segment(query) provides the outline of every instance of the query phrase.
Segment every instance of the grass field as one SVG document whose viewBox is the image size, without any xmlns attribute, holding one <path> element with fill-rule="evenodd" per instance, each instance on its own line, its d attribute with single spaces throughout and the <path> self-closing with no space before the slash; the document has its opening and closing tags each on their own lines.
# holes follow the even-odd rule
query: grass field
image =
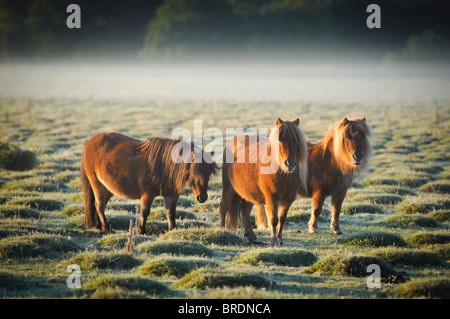
<svg viewBox="0 0 450 319">
<path fill-rule="evenodd" d="M 0 169 L 0 298 L 334 298 L 450 298 L 450 106 L 448 98 L 433 100 L 415 91 L 412 98 L 401 97 L 406 87 L 400 88 L 399 96 L 388 99 L 341 98 L 340 94 L 299 100 L 289 91 L 287 100 L 280 99 L 284 91 L 268 91 L 266 99 L 257 92 L 229 98 L 218 95 L 218 79 L 205 79 L 192 86 L 193 91 L 205 83 L 205 98 L 197 91 L 174 94 L 159 91 L 165 82 L 142 98 L 125 98 L 119 94 L 75 97 L 63 94 L 46 97 L 33 92 L 32 96 L 7 96 L 3 90 L 0 100 L 1 141 L 36 154 L 38 165 L 29 171 Z M 148 224 L 148 234 L 135 236 L 133 253 L 126 252 L 131 220 L 135 221 L 140 202 L 113 197 L 105 211 L 115 233 L 106 236 L 84 228 L 83 205 L 79 179 L 79 164 L 84 145 L 89 137 L 99 132 L 115 131 L 142 139 L 153 136 L 169 136 L 175 127 L 193 128 L 193 120 L 203 120 L 203 128 L 216 127 L 224 131 L 228 127 L 270 128 L 278 116 L 288 119 L 300 116 L 300 126 L 309 141 L 317 141 L 331 123 L 344 117 L 366 117 L 373 130 L 374 155 L 369 171 L 356 179 L 344 202 L 341 224 L 344 236 L 332 235 L 329 226 L 331 205 L 328 198 L 319 223 L 320 234 L 307 234 L 311 199 L 297 199 L 290 209 L 283 234 L 285 245 L 281 248 L 247 244 L 240 234 L 231 234 L 219 228 L 218 210 L 221 193 L 221 175 L 216 175 L 210 183 L 209 198 L 206 203 L 198 204 L 188 187 L 178 203 L 177 229 L 168 232 L 164 206 L 160 199 L 155 200 Z M 69 264 L 78 264 L 81 270 L 81 288 L 69 289 L 66 283 Z M 380 288 L 368 288 L 368 264 L 380 265 L 382 281 Z M 260 241 L 270 243 L 269 231 L 255 231 Z M 223 90 L 232 89 L 233 81 L 227 80 Z M 177 80 L 174 87 L 183 87 L 183 80 Z"/>
</svg>

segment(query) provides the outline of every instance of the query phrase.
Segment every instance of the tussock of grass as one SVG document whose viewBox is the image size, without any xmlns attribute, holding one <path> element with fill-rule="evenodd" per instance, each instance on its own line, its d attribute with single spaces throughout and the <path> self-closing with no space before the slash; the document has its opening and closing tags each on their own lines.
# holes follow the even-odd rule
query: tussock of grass
<svg viewBox="0 0 450 319">
<path fill-rule="evenodd" d="M 407 237 L 406 240 L 409 244 L 416 246 L 430 245 L 437 244 L 445 244 L 450 242 L 450 235 L 446 234 L 434 233 L 421 233 L 419 234 L 415 234 Z"/>
<path fill-rule="evenodd" d="M 202 244 L 196 242 L 182 241 L 159 241 L 155 242 L 147 242 L 140 244 L 136 246 L 136 250 L 140 252 L 144 252 L 149 253 L 154 255 L 165 254 L 177 255 L 194 256 L 203 256 L 210 257 L 213 255 L 213 251 L 207 247 Z"/>
<path fill-rule="evenodd" d="M 342 209 L 343 213 L 351 215 L 364 213 L 375 214 L 383 214 L 384 210 L 380 207 L 376 205 L 372 204 L 358 203 L 351 203 L 349 204 L 344 204 Z"/>
<path fill-rule="evenodd" d="M 244 239 L 223 229 L 211 228 L 194 228 L 192 229 L 176 229 L 166 233 L 161 236 L 161 239 L 166 240 L 171 240 L 192 241 L 201 243 L 207 245 L 211 244 L 222 245 L 243 245 L 247 243 Z"/>
<path fill-rule="evenodd" d="M 267 288 L 271 286 L 271 282 L 262 275 L 255 273 L 248 273 L 240 271 L 238 272 L 234 272 L 211 268 L 202 268 L 190 272 L 173 285 L 177 287 L 189 289 L 201 289 L 221 287 L 229 287 L 250 286 L 258 288 Z"/>
<path fill-rule="evenodd" d="M 159 235 L 164 233 L 168 231 L 169 227 L 168 226 L 168 222 L 154 221 L 147 221 L 146 228 L 146 232 L 144 232 L 148 235 Z"/>
<path fill-rule="evenodd" d="M 83 215 L 84 213 L 84 206 L 82 205 L 76 204 L 78 205 L 72 205 L 64 207 L 64 208 L 61 213 L 61 216 L 65 216 L 70 217 L 74 216 Z"/>
<path fill-rule="evenodd" d="M 376 204 L 396 204 L 402 201 L 403 199 L 401 196 L 389 194 L 371 194 L 361 193 L 354 196 L 352 196 L 352 200 L 357 201 L 365 201 L 370 202 Z"/>
<path fill-rule="evenodd" d="M 125 248 L 126 244 L 127 244 L 129 235 L 125 233 L 121 234 L 113 234 L 105 235 L 97 241 L 97 244 L 102 247 L 106 248 L 115 249 L 121 249 Z M 145 241 L 148 241 L 153 239 L 150 237 L 137 234 L 135 234 L 134 238 L 135 244 L 139 244 Z"/>
<path fill-rule="evenodd" d="M 151 222 L 147 222 L 146 229 L 146 234 L 151 235 L 160 235 L 168 231 L 168 222 L 166 221 L 149 221 Z M 205 227 L 209 227 L 210 225 L 204 222 L 199 221 L 195 220 L 190 220 L 186 219 L 181 221 L 179 220 L 176 221 L 176 228 L 188 228 Z"/>
<path fill-rule="evenodd" d="M 53 178 L 54 180 L 64 182 L 62 183 L 66 183 L 70 182 L 75 179 L 79 178 L 80 175 L 79 172 L 67 171 L 63 171 L 54 175 Z"/>
<path fill-rule="evenodd" d="M 446 180 L 439 180 L 437 181 L 429 182 L 429 183 L 422 185 L 419 189 L 419 190 L 427 192 L 435 193 L 450 194 L 450 181 Z"/>
<path fill-rule="evenodd" d="M 258 265 L 260 262 L 265 263 L 292 267 L 309 266 L 317 261 L 316 255 L 311 252 L 295 249 L 286 249 L 288 248 L 278 249 L 268 248 L 266 249 L 262 249 L 254 250 L 240 254 L 240 255 L 236 262 L 240 263 L 244 263 L 252 265 Z"/>
<path fill-rule="evenodd" d="M 143 291 L 139 290 L 131 291 L 127 289 L 117 286 L 114 287 L 104 287 L 106 288 L 101 287 L 93 292 L 90 298 L 95 300 L 96 299 L 111 299 L 115 300 L 126 299 L 147 299 L 149 298 Z M 150 298 L 152 298 L 155 296 L 151 296 Z"/>
<path fill-rule="evenodd" d="M 40 214 L 38 210 L 21 206 L 11 205 L 2 205 L 4 206 L 0 206 L 0 216 L 4 218 L 39 218 Z"/>
<path fill-rule="evenodd" d="M 402 278 L 390 265 L 379 258 L 368 256 L 335 256 L 329 257 L 320 260 L 303 272 L 310 274 L 318 272 L 328 275 L 340 275 L 358 277 L 366 277 L 371 273 L 367 271 L 368 265 L 375 264 L 380 267 L 382 281 L 396 282 Z"/>
<path fill-rule="evenodd" d="M 372 176 L 363 180 L 361 183 L 363 186 L 382 185 L 399 186 L 400 184 L 401 183 L 397 180 L 392 178 L 388 178 L 377 176 Z"/>
<path fill-rule="evenodd" d="M 365 188 L 366 191 L 372 192 L 378 192 L 382 193 L 393 194 L 401 196 L 408 195 L 416 195 L 416 191 L 415 190 L 411 188 L 395 186 L 383 185 L 377 185 L 373 186 L 370 186 Z"/>
<path fill-rule="evenodd" d="M 35 209 L 49 211 L 53 211 L 62 209 L 64 207 L 64 203 L 60 201 L 56 200 L 47 199 L 32 197 L 23 197 L 21 198 L 13 199 L 8 202 L 8 204 L 13 205 L 22 205 Z"/>
<path fill-rule="evenodd" d="M 0 293 L 2 296 L 15 295 L 17 291 L 32 290 L 38 288 L 48 288 L 48 284 L 41 280 L 26 277 L 7 272 L 0 271 Z"/>
<path fill-rule="evenodd" d="M 429 217 L 437 221 L 438 222 L 450 222 L 450 210 L 439 210 L 428 214 Z"/>
<path fill-rule="evenodd" d="M 430 174 L 438 174 L 442 172 L 444 170 L 442 166 L 438 165 L 431 165 L 422 163 L 418 163 L 413 165 L 412 165 L 411 169 L 418 172 L 424 172 Z"/>
<path fill-rule="evenodd" d="M 130 269 L 135 267 L 140 264 L 139 260 L 138 260 L 124 252 L 83 252 L 72 258 L 67 262 L 70 264 L 76 264 L 83 269 Z"/>
<path fill-rule="evenodd" d="M 428 227 L 432 228 L 440 226 L 438 222 L 432 218 L 419 215 L 411 215 L 401 214 L 399 215 L 394 215 L 387 218 L 383 220 L 383 224 L 393 224 L 398 226 L 407 227 Z"/>
<path fill-rule="evenodd" d="M 153 296 L 166 296 L 171 294 L 170 289 L 165 285 L 157 281 L 147 278 L 138 277 L 134 275 L 104 275 L 85 285 L 83 288 L 96 291 L 92 298 L 124 298 L 122 297 L 128 298 L 134 296 L 140 297 L 143 293 Z"/>
<path fill-rule="evenodd" d="M 446 243 L 448 244 L 436 244 L 438 245 L 427 246 L 427 249 L 431 250 L 433 252 L 437 253 L 441 258 L 442 259 L 448 261 L 446 262 L 450 262 L 450 243 Z"/>
<path fill-rule="evenodd" d="M 233 288 L 227 287 L 221 287 L 209 290 L 206 294 L 198 295 L 200 294 L 193 294 L 187 293 L 187 297 L 190 299 L 200 298 L 203 299 L 263 299 L 273 299 L 277 297 L 274 295 L 274 291 L 269 291 L 265 288 L 256 288 L 249 286 L 246 287 L 237 287 Z"/>
<path fill-rule="evenodd" d="M 7 237 L 0 240 L 0 257 L 5 258 L 22 258 L 42 256 L 43 257 L 52 257 L 56 253 L 60 253 L 79 250 L 79 247 L 72 241 L 59 235 L 41 234 L 34 234 L 32 235 L 27 235 Z"/>
<path fill-rule="evenodd" d="M 188 197 L 184 196 L 180 196 L 179 200 L 178 201 L 177 205 L 182 206 L 182 207 L 187 208 L 191 207 L 195 205 L 195 201 Z"/>
<path fill-rule="evenodd" d="M 37 164 L 38 162 L 34 153 L 30 151 L 26 150 L 22 150 L 17 147 L 12 145 L 8 143 L 0 142 L 0 168 L 11 170 L 16 170 L 20 171 L 33 169 Z"/>
<path fill-rule="evenodd" d="M 61 182 L 51 180 L 47 178 L 41 178 L 31 177 L 33 178 L 19 180 L 17 181 L 12 181 L 7 183 L 2 186 L 2 190 L 9 191 L 38 192 L 52 192 L 65 191 L 67 190 L 67 186 Z"/>
<path fill-rule="evenodd" d="M 427 195 L 423 194 L 420 196 L 409 196 L 402 202 L 398 204 L 396 208 L 398 212 L 415 213 L 427 213 L 435 210 L 446 209 L 450 209 L 450 200 L 445 197 L 437 197 L 437 195 Z"/>
<path fill-rule="evenodd" d="M 36 225 L 35 220 L 27 219 L 11 219 L 0 219 L 0 238 L 4 238 L 9 236 L 13 236 L 27 234 L 38 231 L 39 227 Z"/>
<path fill-rule="evenodd" d="M 289 223 L 306 223 L 310 220 L 311 216 L 311 213 L 307 212 L 299 212 L 301 213 L 297 213 L 289 214 L 286 218 L 286 222 Z M 322 213 L 319 217 L 319 222 L 326 222 L 327 220 L 327 218 L 323 216 L 323 214 Z"/>
<path fill-rule="evenodd" d="M 370 254 L 383 260 L 393 265 L 401 265 L 418 266 L 442 266 L 446 263 L 440 258 L 439 254 L 427 251 L 422 251 L 415 249 L 409 249 L 387 248 L 382 248 L 370 252 Z"/>
<path fill-rule="evenodd" d="M 450 280 L 446 278 L 421 278 L 419 279 L 415 279 L 408 282 L 400 285 L 394 290 L 397 295 L 409 298 L 435 298 L 450 299 Z"/>
<path fill-rule="evenodd" d="M 391 246 L 404 247 L 409 245 L 402 238 L 394 234 L 383 232 L 365 232 L 357 234 L 342 239 L 338 241 L 345 246 L 352 246 L 375 247 L 380 247 Z"/>
<path fill-rule="evenodd" d="M 215 267 L 219 264 L 209 259 L 199 258 L 189 257 L 191 258 L 169 257 L 159 257 L 148 261 L 138 268 L 138 272 L 141 274 L 162 277 L 169 277 L 171 276 L 180 277 L 186 274 L 195 269 L 205 267 Z"/>
</svg>

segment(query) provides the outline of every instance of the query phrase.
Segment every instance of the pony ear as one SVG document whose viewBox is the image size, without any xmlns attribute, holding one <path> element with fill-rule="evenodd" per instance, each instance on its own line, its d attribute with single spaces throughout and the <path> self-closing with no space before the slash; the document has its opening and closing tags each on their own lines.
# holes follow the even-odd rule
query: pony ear
<svg viewBox="0 0 450 319">
<path fill-rule="evenodd" d="M 275 123 L 277 127 L 279 127 L 285 122 L 280 118 L 279 117 L 277 118 Z"/>
<path fill-rule="evenodd" d="M 299 118 L 297 118 L 291 121 L 297 126 L 299 126 L 299 120 L 300 122 Z"/>
<path fill-rule="evenodd" d="M 366 122 L 366 118 L 365 117 L 362 119 L 365 123 Z"/>
<path fill-rule="evenodd" d="M 347 125 L 350 121 L 345 117 L 342 121 L 341 123 L 345 125 Z"/>
</svg>

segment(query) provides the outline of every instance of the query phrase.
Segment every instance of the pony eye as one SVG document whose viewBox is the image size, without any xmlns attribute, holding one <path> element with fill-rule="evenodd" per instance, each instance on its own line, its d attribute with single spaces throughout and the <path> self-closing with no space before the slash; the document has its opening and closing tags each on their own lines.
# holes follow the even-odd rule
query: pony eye
<svg viewBox="0 0 450 319">
<path fill-rule="evenodd" d="M 349 140 L 349 137 L 347 136 L 345 136 L 345 140 Z"/>
</svg>

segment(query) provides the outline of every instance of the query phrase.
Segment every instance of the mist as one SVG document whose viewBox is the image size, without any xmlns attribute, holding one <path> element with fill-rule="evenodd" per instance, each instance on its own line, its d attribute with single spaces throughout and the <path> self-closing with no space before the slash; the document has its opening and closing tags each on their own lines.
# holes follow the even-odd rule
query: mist
<svg viewBox="0 0 450 319">
<path fill-rule="evenodd" d="M 269 62 L 221 63 L 150 63 L 121 61 L 98 63 L 77 61 L 69 63 L 65 62 L 24 62 L 0 65 L 0 96 L 7 98 L 20 98 L 41 99 L 56 98 L 101 99 L 200 100 L 259 101 L 355 101 L 414 101 L 419 102 L 448 101 L 450 92 L 449 64 L 435 65 L 384 65 L 370 61 L 354 63 L 327 63 L 273 60 Z"/>
</svg>

